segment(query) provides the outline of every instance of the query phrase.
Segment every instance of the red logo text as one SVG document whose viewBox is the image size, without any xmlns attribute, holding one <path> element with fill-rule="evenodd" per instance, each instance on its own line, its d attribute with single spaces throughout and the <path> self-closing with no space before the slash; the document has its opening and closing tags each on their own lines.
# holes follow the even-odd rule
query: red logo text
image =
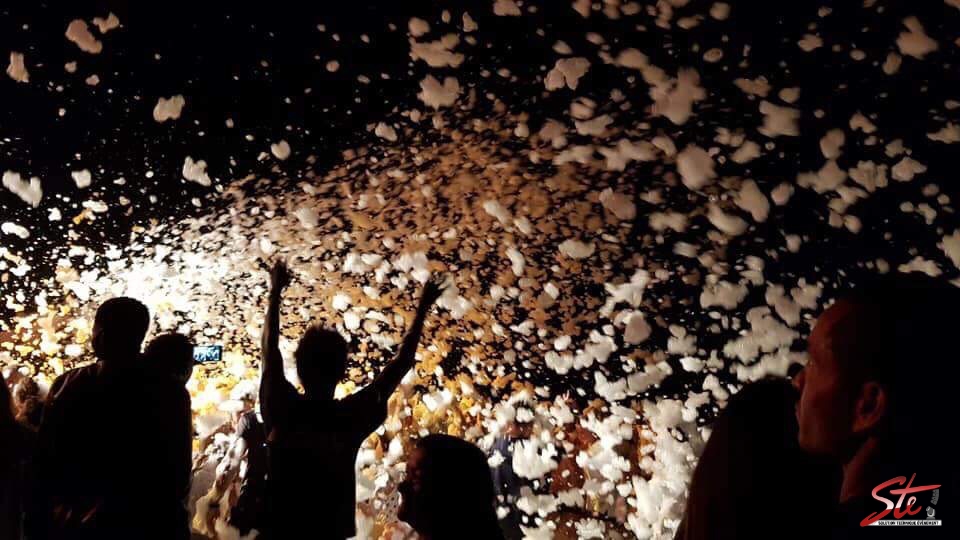
<svg viewBox="0 0 960 540">
<path fill-rule="evenodd" d="M 862 520 L 860 526 L 864 527 L 882 519 L 892 511 L 894 519 L 900 519 L 907 515 L 912 516 L 920 512 L 924 506 L 913 507 L 917 499 L 913 494 L 936 489 L 941 485 L 911 486 L 917 473 L 913 473 L 908 482 L 904 476 L 895 477 L 876 486 L 872 491 L 872 497 L 876 500 L 885 504 L 886 508 L 882 511 L 872 513 Z M 890 489 L 889 493 L 894 496 L 899 495 L 899 499 L 895 505 L 893 501 L 882 496 L 881 492 L 889 487 L 896 485 L 900 486 L 907 482 L 904 488 Z M 906 502 L 906 507 L 901 508 L 904 500 L 910 494 Z"/>
</svg>

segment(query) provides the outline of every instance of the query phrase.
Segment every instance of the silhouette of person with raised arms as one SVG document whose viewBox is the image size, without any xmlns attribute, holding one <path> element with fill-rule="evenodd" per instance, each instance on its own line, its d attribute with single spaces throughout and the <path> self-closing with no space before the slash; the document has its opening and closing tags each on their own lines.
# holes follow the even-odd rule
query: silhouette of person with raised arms
<svg viewBox="0 0 960 540">
<path fill-rule="evenodd" d="M 51 387 L 39 433 L 38 497 L 30 523 L 32 537 L 43 539 L 184 539 L 189 537 L 185 500 L 189 486 L 192 446 L 190 399 L 182 385 L 145 367 L 140 350 L 150 322 L 149 310 L 142 303 L 130 298 L 113 298 L 103 303 L 96 313 L 91 341 L 98 362 L 66 372 Z"/>
<path fill-rule="evenodd" d="M 355 462 L 361 443 L 386 419 L 387 401 L 407 372 L 415 366 L 415 355 L 427 313 L 445 289 L 434 277 L 425 285 L 416 315 L 395 359 L 389 363 L 369 386 L 342 400 L 334 400 L 335 387 L 344 378 L 348 351 L 347 341 L 334 330 L 312 327 L 305 332 L 295 352 L 296 369 L 304 391 L 302 396 L 285 377 L 279 344 L 281 291 L 290 283 L 290 273 L 282 261 L 272 268 L 269 304 L 262 339 L 263 371 L 260 390 L 261 411 L 268 436 L 269 460 L 269 491 L 270 535 L 276 539 L 300 538 L 304 535 L 333 539 L 349 538 L 355 535 Z"/>
<path fill-rule="evenodd" d="M 504 539 L 495 510 L 495 491 L 490 469 L 484 452 L 469 442 L 444 434 L 432 434 L 419 440 L 408 458 L 405 478 L 399 488 L 402 498 L 397 517 L 412 526 L 423 540 L 500 540 Z"/>
</svg>

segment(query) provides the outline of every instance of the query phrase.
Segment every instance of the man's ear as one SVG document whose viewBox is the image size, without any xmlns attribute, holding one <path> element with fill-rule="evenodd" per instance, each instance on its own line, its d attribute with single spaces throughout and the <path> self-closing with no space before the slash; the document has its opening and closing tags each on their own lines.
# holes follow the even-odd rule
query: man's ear
<svg viewBox="0 0 960 540">
<path fill-rule="evenodd" d="M 855 405 L 852 429 L 855 434 L 869 434 L 876 431 L 878 427 L 888 414 L 889 402 L 888 390 L 882 385 L 875 381 L 867 381 L 862 385 Z"/>
</svg>

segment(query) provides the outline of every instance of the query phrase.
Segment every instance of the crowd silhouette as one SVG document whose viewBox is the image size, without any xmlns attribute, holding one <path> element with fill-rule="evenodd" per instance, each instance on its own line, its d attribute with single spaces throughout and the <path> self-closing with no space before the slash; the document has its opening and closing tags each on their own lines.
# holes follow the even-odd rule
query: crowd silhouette
<svg viewBox="0 0 960 540">
<path fill-rule="evenodd" d="M 677 540 L 787 538 L 882 538 L 902 534 L 901 528 L 864 526 L 869 519 L 944 517 L 944 526 L 920 531 L 924 537 L 949 534 L 957 480 L 947 429 L 956 422 L 945 403 L 956 380 L 955 306 L 960 305 L 960 288 L 931 278 L 911 274 L 879 278 L 847 292 L 820 315 L 808 340 L 808 364 L 791 379 L 767 379 L 748 385 L 735 394 L 714 424 L 692 479 Z M 114 298 L 103 303 L 96 313 L 91 340 L 97 362 L 70 371 L 57 378 L 42 401 L 36 383 L 15 374 L 0 389 L 0 538 L 15 540 L 186 539 L 191 536 L 187 497 L 190 490 L 193 428 L 187 382 L 191 374 L 193 342 L 181 334 L 162 334 L 141 350 L 151 320 L 147 307 L 132 298 Z M 256 529 L 261 539 L 348 538 L 355 536 L 356 481 L 354 464 L 362 442 L 387 419 L 388 399 L 412 367 L 428 313 L 445 289 L 441 279 L 431 278 L 424 286 L 418 308 L 397 355 L 368 386 L 344 399 L 333 398 L 337 384 L 344 378 L 350 346 L 336 331 L 312 326 L 300 338 L 294 358 L 303 394 L 286 379 L 279 345 L 282 293 L 292 279 L 286 265 L 274 265 L 262 338 L 262 376 L 259 394 L 262 423 L 251 410 L 237 416 L 237 432 L 246 450 L 247 470 L 230 521 L 244 535 Z M 485 453 L 475 445 L 450 435 L 434 434 L 420 438 L 408 455 L 398 516 L 426 540 L 511 538 L 520 536 L 516 511 L 497 516 L 494 500 L 513 502 L 517 485 L 511 471 L 491 470 Z M 913 488 L 936 484 L 945 495 L 927 508 L 913 499 L 906 500 L 906 516 L 887 515 L 875 489 L 889 479 L 919 477 Z M 495 442 L 505 454 L 525 433 L 518 422 Z"/>
</svg>

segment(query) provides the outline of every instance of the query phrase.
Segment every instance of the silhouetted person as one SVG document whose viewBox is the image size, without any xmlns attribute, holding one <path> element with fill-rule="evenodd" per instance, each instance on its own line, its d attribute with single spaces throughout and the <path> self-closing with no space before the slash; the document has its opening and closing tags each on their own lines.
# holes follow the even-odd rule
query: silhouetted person
<svg viewBox="0 0 960 540">
<path fill-rule="evenodd" d="M 20 423 L 15 418 L 11 394 L 6 382 L 0 373 L 0 539 L 21 540 L 23 531 L 23 519 L 25 507 L 30 488 L 28 480 L 29 467 L 34 439 L 32 431 Z"/>
<path fill-rule="evenodd" d="M 959 358 L 957 337 L 960 290 L 950 284 L 917 274 L 881 277 L 848 293 L 821 314 L 808 340 L 808 363 L 793 382 L 801 394 L 797 409 L 800 445 L 806 450 L 830 457 L 844 467 L 834 538 L 902 538 L 908 529 L 910 538 L 946 537 L 957 538 L 960 520 L 950 518 L 957 515 L 957 479 L 956 446 L 952 441 L 956 417 L 954 408 Z M 897 505 L 901 496 L 890 494 L 891 489 L 904 488 L 915 473 L 912 487 L 942 485 L 938 503 L 932 503 L 932 489 L 912 494 L 917 499 L 908 507 L 911 495 L 904 496 L 900 510 L 918 512 L 902 519 L 926 519 L 929 509 L 944 521 L 941 527 L 860 527 L 866 517 L 884 511 L 887 503 L 874 499 L 871 492 L 883 482 L 903 476 L 902 483 L 881 489 L 880 495 Z M 882 518 L 895 519 L 893 511 Z"/>
<path fill-rule="evenodd" d="M 144 352 L 144 360 L 147 371 L 155 371 L 162 377 L 168 377 L 182 386 L 186 384 L 192 373 L 194 361 L 193 356 L 194 345 L 190 338 L 182 334 L 176 333 L 167 333 L 156 337 L 148 344 Z"/>
<path fill-rule="evenodd" d="M 252 530 L 264 531 L 266 526 L 268 453 L 265 429 L 254 411 L 248 411 L 240 419 L 237 429 L 238 434 L 244 443 L 247 462 L 246 471 L 242 481 L 239 496 L 230 514 L 230 524 L 238 529 L 241 535 L 247 535 Z"/>
<path fill-rule="evenodd" d="M 43 412 L 43 404 L 39 387 L 35 381 L 29 377 L 23 377 L 14 387 L 13 395 L 17 420 L 19 422 L 33 431 L 38 431 Z"/>
<path fill-rule="evenodd" d="M 433 434 L 419 440 L 407 460 L 405 480 L 398 486 L 402 498 L 397 517 L 409 524 L 425 540 L 497 540 L 503 538 L 494 507 L 494 488 L 486 456 L 478 447 L 461 439 L 447 435 Z"/>
<path fill-rule="evenodd" d="M 41 488 L 30 528 L 37 538 L 64 539 L 108 539 L 121 538 L 174 539 L 189 538 L 184 500 L 188 490 L 191 461 L 192 435 L 189 397 L 179 383 L 143 368 L 140 349 L 151 319 L 144 304 L 129 298 L 114 298 L 103 303 L 96 313 L 91 341 L 98 362 L 66 372 L 52 384 L 39 434 L 41 465 L 37 466 Z"/>
<path fill-rule="evenodd" d="M 831 514 L 839 480 L 839 468 L 809 456 L 798 447 L 795 414 L 796 394 L 787 380 L 762 380 L 746 386 L 731 398 L 727 407 L 713 424 L 712 431 L 694 472 L 683 520 L 675 536 L 676 540 L 746 540 L 775 538 L 789 540 L 820 538 L 826 529 L 824 521 Z"/>
<path fill-rule="evenodd" d="M 301 396 L 283 374 L 283 360 L 278 346 L 280 300 L 281 292 L 291 279 L 284 263 L 279 263 L 272 269 L 269 305 L 263 335 L 263 372 L 260 390 L 261 410 L 269 440 L 269 505 L 273 538 L 287 539 L 303 537 L 304 531 L 322 531 L 322 538 L 337 539 L 352 537 L 355 533 L 355 461 L 360 445 L 386 418 L 387 400 L 415 363 L 415 352 L 422 333 L 424 320 L 430 308 L 444 291 L 439 282 L 432 280 L 426 284 L 415 318 L 395 359 L 387 365 L 373 383 L 343 400 L 334 400 L 336 385 L 344 378 L 348 351 L 347 342 L 335 331 L 315 327 L 308 329 L 300 341 L 295 354 L 297 372 L 305 393 Z"/>
<path fill-rule="evenodd" d="M 499 505 L 507 509 L 507 513 L 499 521 L 505 540 L 521 540 L 523 537 L 521 513 L 516 507 L 516 503 L 520 496 L 522 482 L 513 469 L 513 447 L 516 442 L 529 438 L 532 432 L 532 413 L 531 418 L 526 420 L 514 419 L 509 422 L 503 432 L 494 441 L 490 451 L 491 456 L 497 453 L 503 458 L 501 462 L 492 469 L 492 475 L 496 497 Z"/>
</svg>

